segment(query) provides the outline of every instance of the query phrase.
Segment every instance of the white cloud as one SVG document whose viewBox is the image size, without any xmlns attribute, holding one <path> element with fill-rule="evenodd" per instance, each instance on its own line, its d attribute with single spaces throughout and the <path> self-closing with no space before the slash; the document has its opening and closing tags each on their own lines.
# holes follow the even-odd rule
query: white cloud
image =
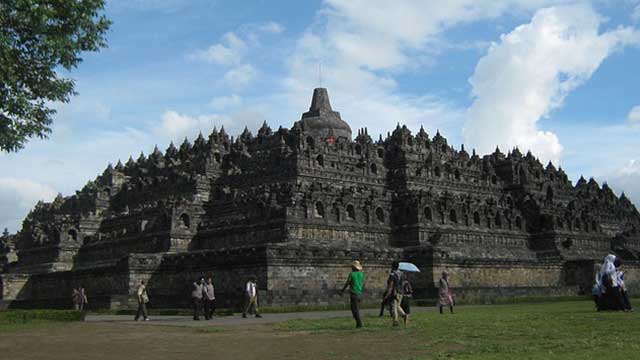
<svg viewBox="0 0 640 360">
<path fill-rule="evenodd" d="M 217 114 L 195 116 L 195 117 L 182 114 L 172 110 L 166 110 L 163 115 L 161 123 L 156 126 L 153 130 L 156 135 L 168 140 L 178 141 L 185 137 L 192 138 L 196 136 L 200 132 L 209 132 L 215 126 L 219 127 L 228 122 L 228 118 Z"/>
<path fill-rule="evenodd" d="M 627 164 L 626 164 L 610 177 L 609 183 L 619 195 L 623 191 L 636 206 L 640 206 L 640 160 L 629 160 Z"/>
<path fill-rule="evenodd" d="M 640 105 L 633 107 L 630 111 L 627 117 L 627 120 L 632 124 L 640 124 Z"/>
<path fill-rule="evenodd" d="M 439 51 L 450 48 L 449 42 L 444 39 L 442 33 L 457 25 L 497 17 L 507 12 L 527 11 L 541 5 L 564 1 L 530 0 L 511 0 L 484 2 L 468 0 L 434 2 L 404 0 L 392 1 L 355 0 L 349 1 L 327 0 L 314 25 L 308 28 L 298 42 L 295 50 L 288 61 L 289 75 L 283 82 L 288 94 L 284 107 L 298 109 L 307 107 L 311 88 L 319 86 L 318 64 L 322 64 L 322 85 L 331 89 L 333 105 L 354 128 L 368 125 L 371 135 L 392 130 L 397 122 L 405 123 L 415 132 L 423 123 L 432 134 L 438 126 L 454 142 L 463 140 L 455 137 L 464 121 L 463 110 L 432 94 L 412 95 L 403 94 L 396 81 L 397 76 L 422 66 L 432 66 L 434 58 Z"/>
<path fill-rule="evenodd" d="M 226 72 L 222 79 L 225 84 L 235 89 L 241 89 L 247 85 L 256 78 L 258 74 L 258 70 L 254 66 L 250 64 L 243 64 L 233 68 Z"/>
<path fill-rule="evenodd" d="M 16 232 L 21 228 L 21 224 L 24 217 L 33 206 L 40 200 L 47 201 L 51 201 L 56 197 L 57 193 L 50 185 L 43 184 L 27 179 L 21 179 L 10 177 L 0 177 L 0 231 L 6 227 L 12 232 Z"/>
<path fill-rule="evenodd" d="M 640 22 L 640 4 L 637 4 L 631 14 L 631 19 L 635 22 Z"/>
<path fill-rule="evenodd" d="M 188 57 L 193 60 L 197 60 L 224 65 L 230 65 L 237 64 L 241 62 L 247 50 L 247 44 L 233 32 L 228 32 L 223 37 L 221 42 L 213 45 L 204 50 L 198 50 L 188 55 Z"/>
<path fill-rule="evenodd" d="M 487 55 L 480 60 L 470 81 L 473 88 L 474 102 L 468 112 L 469 117 L 464 129 L 465 141 L 485 153 L 493 150 L 498 143 L 504 150 L 517 145 L 522 149 L 530 149 L 544 160 L 558 161 L 563 149 L 555 133 L 538 129 L 537 122 L 562 104 L 564 99 L 571 91 L 588 80 L 604 59 L 622 46 L 638 40 L 638 34 L 629 28 L 620 28 L 599 34 L 599 27 L 603 20 L 589 5 L 571 5 L 543 9 L 536 12 L 530 23 L 519 26 L 511 32 L 501 36 L 500 42 L 492 44 Z"/>
<path fill-rule="evenodd" d="M 242 104 L 242 98 L 236 94 L 231 94 L 233 95 L 216 97 L 211 100 L 209 104 L 213 109 L 218 110 L 222 110 L 237 107 Z"/>
<path fill-rule="evenodd" d="M 270 21 L 265 23 L 258 26 L 258 30 L 262 32 L 274 34 L 279 34 L 283 32 L 284 31 L 284 27 L 278 23 L 273 21 Z"/>
</svg>

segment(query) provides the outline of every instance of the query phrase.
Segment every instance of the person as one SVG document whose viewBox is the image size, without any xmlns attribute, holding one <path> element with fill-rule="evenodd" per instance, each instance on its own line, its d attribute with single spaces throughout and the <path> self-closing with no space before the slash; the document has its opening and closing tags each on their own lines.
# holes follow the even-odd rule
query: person
<svg viewBox="0 0 640 360">
<path fill-rule="evenodd" d="M 595 280 L 594 284 L 592 288 L 592 297 L 594 301 L 595 305 L 597 311 L 601 311 L 603 309 L 602 302 L 602 284 L 601 280 L 600 271 L 602 266 L 599 264 L 595 264 L 594 266 Z"/>
<path fill-rule="evenodd" d="M 392 312 L 391 303 L 391 299 L 387 296 L 386 289 L 382 294 L 382 298 L 380 308 L 379 317 L 383 317 L 385 308 L 387 308 L 389 312 L 390 316 L 393 316 Z M 391 274 L 391 272 L 388 273 Z"/>
<path fill-rule="evenodd" d="M 88 301 L 85 289 L 81 284 L 77 289 L 74 289 L 72 294 L 72 298 L 74 305 L 75 310 L 82 311 L 83 311 L 86 304 L 88 304 Z"/>
<path fill-rule="evenodd" d="M 246 302 L 243 313 L 242 317 L 246 319 L 247 313 L 251 313 L 252 307 L 256 318 L 260 318 L 263 317 L 259 314 L 258 305 L 258 297 L 257 284 L 257 280 L 255 276 L 252 276 L 247 282 L 245 286 L 245 292 Z"/>
<path fill-rule="evenodd" d="M 616 258 L 614 261 L 614 269 L 612 285 L 612 296 L 613 304 L 612 309 L 618 311 L 627 311 L 624 299 L 622 286 L 624 282 L 624 278 L 623 273 L 618 270 L 621 266 L 622 262 L 620 258 Z"/>
<path fill-rule="evenodd" d="M 202 307 L 203 292 L 203 288 L 204 278 L 200 278 L 198 281 L 193 283 L 192 294 L 191 292 L 193 311 L 193 320 L 198 321 L 200 320 L 200 314 Z"/>
<path fill-rule="evenodd" d="M 454 303 L 452 297 L 448 280 L 448 273 L 444 270 L 439 281 L 439 300 L 438 302 L 440 315 L 441 313 L 442 315 L 444 306 L 449 306 L 451 314 L 455 313 L 453 309 Z"/>
<path fill-rule="evenodd" d="M 206 283 L 203 288 L 203 292 L 204 310 L 205 319 L 208 320 L 212 319 L 213 314 L 215 311 L 215 296 L 214 287 L 212 283 L 212 277 L 208 277 Z"/>
<path fill-rule="evenodd" d="M 385 293 L 387 298 L 390 298 L 392 311 L 393 322 L 392 323 L 394 327 L 399 325 L 398 317 L 400 314 L 403 318 L 405 326 L 408 320 L 408 316 L 401 306 L 403 294 L 402 281 L 403 273 L 399 269 L 399 263 L 395 260 L 392 264 L 392 270 L 387 280 L 387 287 Z"/>
<path fill-rule="evenodd" d="M 362 328 L 363 326 L 359 311 L 359 306 L 361 299 L 363 288 L 363 283 L 364 277 L 363 268 L 359 261 L 356 260 L 351 263 L 351 270 L 343 287 L 340 293 L 344 293 L 348 287 L 350 291 L 350 304 L 352 315 L 356 323 L 356 328 Z"/>
<path fill-rule="evenodd" d="M 408 278 L 407 274 L 404 274 L 402 282 L 402 286 L 403 294 L 401 306 L 407 315 L 410 315 L 411 311 L 410 305 L 410 301 L 412 297 L 413 291 L 411 284 Z"/>
<path fill-rule="evenodd" d="M 141 280 L 139 285 L 137 289 L 137 296 L 138 308 L 137 313 L 134 319 L 137 322 L 142 315 L 144 321 L 148 321 L 149 319 L 147 314 L 147 310 L 146 306 L 149 301 L 149 299 L 146 288 L 144 280 Z"/>
<path fill-rule="evenodd" d="M 631 306 L 625 284 L 624 275 L 625 275 L 624 271 L 620 271 L 621 262 L 620 262 L 617 268 L 616 274 L 622 297 L 623 303 L 623 307 L 625 312 L 633 312 L 632 306 Z"/>
</svg>

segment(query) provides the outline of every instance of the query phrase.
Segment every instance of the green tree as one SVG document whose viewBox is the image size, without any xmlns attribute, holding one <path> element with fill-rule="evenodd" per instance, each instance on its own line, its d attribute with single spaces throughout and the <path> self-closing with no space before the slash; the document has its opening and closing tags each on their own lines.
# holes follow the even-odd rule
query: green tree
<svg viewBox="0 0 640 360">
<path fill-rule="evenodd" d="M 50 107 L 55 102 L 68 102 L 71 95 L 75 95 L 73 80 L 61 76 L 60 69 L 72 70 L 82 61 L 80 54 L 86 51 L 96 51 L 106 46 L 105 34 L 111 23 L 103 14 L 105 0 L 0 0 L 0 151 L 13 152 L 23 148 L 26 142 L 32 137 L 47 138 L 51 131 L 52 116 L 56 111 Z"/>
</svg>

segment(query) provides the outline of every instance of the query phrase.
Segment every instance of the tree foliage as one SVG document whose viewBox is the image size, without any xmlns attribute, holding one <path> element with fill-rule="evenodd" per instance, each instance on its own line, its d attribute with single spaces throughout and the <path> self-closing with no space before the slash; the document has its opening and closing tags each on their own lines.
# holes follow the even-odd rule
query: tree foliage
<svg viewBox="0 0 640 360">
<path fill-rule="evenodd" d="M 86 51 L 96 51 L 106 46 L 105 34 L 111 23 L 102 13 L 104 9 L 104 0 L 0 0 L 0 151 L 13 152 L 23 148 L 26 142 L 32 137 L 47 138 L 51 131 L 52 116 L 55 112 L 51 105 L 56 102 L 68 102 L 71 95 L 75 95 L 73 80 L 61 76 L 60 70 L 72 70 L 82 61 L 80 54 Z"/>
</svg>

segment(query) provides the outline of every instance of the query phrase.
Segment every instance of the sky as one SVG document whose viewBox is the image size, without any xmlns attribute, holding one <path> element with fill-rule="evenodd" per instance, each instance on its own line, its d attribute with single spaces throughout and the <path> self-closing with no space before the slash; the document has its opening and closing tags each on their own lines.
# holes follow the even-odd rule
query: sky
<svg viewBox="0 0 640 360">
<path fill-rule="evenodd" d="M 47 140 L 32 140 L 18 153 L 0 153 L 0 226 L 16 232 L 29 211 L 38 200 L 51 201 L 59 192 L 67 197 L 100 174 L 110 164 L 151 153 L 155 145 L 165 150 L 171 141 L 193 140 L 201 131 L 206 137 L 216 125 L 237 136 L 246 126 L 255 133 L 265 119 L 272 128 L 289 127 L 308 109 L 313 87 L 327 87 L 333 106 L 354 130 L 365 127 L 375 137 L 393 130 L 398 122 L 417 132 L 422 124 L 431 137 L 439 130 L 453 145 L 486 154 L 498 147 L 504 152 L 517 147 L 522 151 L 530 150 L 543 161 L 562 167 L 574 183 L 582 176 L 609 183 L 617 194 L 624 193 L 639 206 L 640 200 L 640 0 L 553 1 L 549 0 L 343 0 L 303 1 L 107 0 L 106 15 L 114 22 L 107 35 L 108 49 L 83 55 L 84 61 L 70 72 L 60 71 L 75 81 L 78 94 L 68 104 L 57 104 L 52 136 Z"/>
</svg>

